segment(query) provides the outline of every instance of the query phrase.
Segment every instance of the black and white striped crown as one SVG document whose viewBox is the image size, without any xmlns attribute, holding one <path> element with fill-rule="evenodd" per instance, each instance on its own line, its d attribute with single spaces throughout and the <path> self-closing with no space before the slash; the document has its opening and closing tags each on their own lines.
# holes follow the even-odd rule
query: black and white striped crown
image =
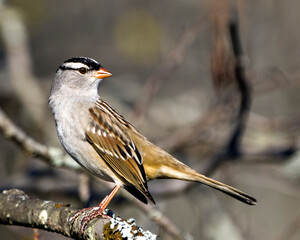
<svg viewBox="0 0 300 240">
<path fill-rule="evenodd" d="M 65 61 L 64 62 L 59 68 L 59 69 L 64 70 L 77 70 L 83 67 L 88 68 L 89 71 L 94 70 L 99 70 L 99 69 L 101 66 L 97 61 L 91 58 L 83 57 L 73 57 L 75 58 L 71 58 Z"/>
</svg>

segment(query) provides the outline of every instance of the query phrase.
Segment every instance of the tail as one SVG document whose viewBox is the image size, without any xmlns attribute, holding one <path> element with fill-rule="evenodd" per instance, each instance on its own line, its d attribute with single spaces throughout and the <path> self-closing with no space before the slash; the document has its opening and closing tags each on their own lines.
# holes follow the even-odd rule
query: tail
<svg viewBox="0 0 300 240">
<path fill-rule="evenodd" d="M 159 174 L 155 177 L 160 178 L 171 178 L 188 181 L 199 182 L 211 187 L 224 193 L 236 199 L 249 205 L 256 205 L 257 201 L 255 198 L 235 188 L 222 183 L 200 174 L 184 164 L 177 160 L 172 157 L 172 161 L 166 161 L 170 165 L 166 167 L 167 163 L 163 168 L 160 169 Z"/>
<path fill-rule="evenodd" d="M 255 198 L 235 188 L 222 183 L 207 177 L 198 173 L 197 172 L 195 176 L 194 174 L 194 180 L 192 181 L 196 181 L 195 180 L 204 184 L 220 191 L 240 201 L 250 205 L 256 205 L 257 201 Z"/>
<path fill-rule="evenodd" d="M 137 145 L 137 149 L 147 149 L 147 153 L 142 152 L 143 162 L 144 167 L 148 180 L 160 178 L 167 178 L 198 182 L 202 183 L 220 191 L 240 201 L 250 205 L 256 205 L 257 200 L 253 197 L 237 189 L 212 179 L 198 173 L 169 154 L 163 150 L 149 142 L 143 137 L 139 133 L 131 136 L 141 145 Z"/>
</svg>

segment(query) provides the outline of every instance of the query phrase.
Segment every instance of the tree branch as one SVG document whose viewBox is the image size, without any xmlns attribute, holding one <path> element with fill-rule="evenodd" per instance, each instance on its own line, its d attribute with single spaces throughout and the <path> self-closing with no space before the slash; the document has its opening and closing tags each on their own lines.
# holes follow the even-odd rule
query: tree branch
<svg viewBox="0 0 300 240">
<path fill-rule="evenodd" d="M 126 237 L 132 237 L 129 239 L 136 239 L 137 236 L 144 236 L 147 240 L 156 239 L 156 236 L 148 231 L 145 231 L 138 227 L 132 219 L 126 221 L 114 216 L 110 220 L 105 218 L 97 218 L 90 221 L 82 234 L 80 232 L 82 219 L 90 213 L 89 211 L 83 213 L 73 221 L 70 220 L 78 210 L 72 208 L 68 205 L 52 202 L 54 201 L 45 201 L 38 199 L 31 199 L 23 191 L 16 189 L 6 190 L 0 193 L 0 224 L 24 226 L 54 232 L 76 239 L 100 240 L 107 239 L 123 239 Z"/>
</svg>

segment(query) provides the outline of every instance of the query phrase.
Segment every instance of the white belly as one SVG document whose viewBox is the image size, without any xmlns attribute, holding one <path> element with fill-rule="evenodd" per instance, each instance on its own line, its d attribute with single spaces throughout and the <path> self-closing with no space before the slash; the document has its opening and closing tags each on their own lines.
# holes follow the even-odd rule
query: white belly
<svg viewBox="0 0 300 240">
<path fill-rule="evenodd" d="M 101 158 L 91 145 L 86 141 L 85 134 L 85 130 L 84 126 L 88 127 L 89 120 L 86 116 L 90 115 L 89 114 L 88 110 L 79 114 L 75 115 L 72 109 L 77 106 L 73 105 L 69 107 L 65 105 L 64 107 L 59 106 L 55 109 L 55 113 L 54 118 L 55 118 L 58 137 L 61 143 L 70 156 L 80 165 L 89 172 L 94 175 L 102 179 L 109 181 L 113 181 L 119 183 L 120 181 Z M 66 109 L 70 109 L 70 111 L 66 111 Z M 59 110 L 63 109 L 63 111 Z"/>
</svg>

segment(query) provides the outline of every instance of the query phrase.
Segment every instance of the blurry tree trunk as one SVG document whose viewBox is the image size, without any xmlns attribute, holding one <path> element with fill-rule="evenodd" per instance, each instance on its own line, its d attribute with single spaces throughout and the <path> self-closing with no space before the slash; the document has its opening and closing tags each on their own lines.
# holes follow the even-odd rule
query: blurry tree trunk
<svg viewBox="0 0 300 240">
<path fill-rule="evenodd" d="M 32 64 L 30 56 L 27 35 L 27 31 L 19 12 L 16 9 L 8 8 L 1 0 L 0 5 L 0 29 L 4 44 L 8 63 L 9 74 L 12 88 L 19 100 L 23 105 L 26 113 L 33 122 L 33 124 L 37 124 L 40 129 L 43 129 L 43 125 L 45 121 L 45 107 L 47 99 L 43 93 L 38 83 L 33 76 L 32 68 Z"/>
</svg>

